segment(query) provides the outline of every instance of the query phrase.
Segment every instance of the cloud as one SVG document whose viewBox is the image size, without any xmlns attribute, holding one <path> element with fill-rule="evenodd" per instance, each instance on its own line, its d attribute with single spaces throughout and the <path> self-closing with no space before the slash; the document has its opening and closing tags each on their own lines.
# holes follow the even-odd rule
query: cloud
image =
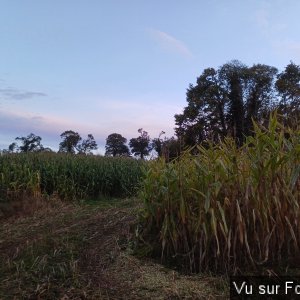
<svg viewBox="0 0 300 300">
<path fill-rule="evenodd" d="M 37 97 L 45 97 L 47 96 L 45 93 L 32 91 L 27 91 L 21 90 L 14 88 L 8 87 L 10 88 L 4 88 L 0 89 L 0 97 L 3 97 L 4 99 L 11 100 L 20 100 L 31 99 Z"/>
<path fill-rule="evenodd" d="M 180 54 L 185 57 L 189 58 L 193 57 L 193 55 L 186 45 L 181 41 L 170 35 L 165 32 L 159 30 L 153 29 L 149 29 L 149 31 L 152 36 L 159 44 L 162 48 L 167 50 L 170 51 L 174 51 Z"/>
<path fill-rule="evenodd" d="M 64 118 L 61 112 L 53 113 L 47 112 L 43 113 L 31 112 L 26 108 L 22 109 L 18 108 L 0 108 L 0 148 L 7 148 L 10 143 L 18 136 L 25 136 L 31 133 L 41 136 L 43 145 L 46 145 L 53 149 L 57 149 L 60 142 L 60 134 L 66 130 L 72 130 L 76 131 L 84 138 L 88 133 L 92 133 L 98 144 L 100 153 L 104 153 L 105 140 L 109 134 L 116 132 L 121 134 L 129 140 L 134 137 L 138 136 L 137 129 L 142 128 L 148 132 L 152 138 L 157 137 L 162 130 L 165 131 L 167 136 L 172 136 L 174 133 L 174 113 L 181 110 L 180 105 L 164 103 L 164 101 L 154 101 L 150 95 L 146 102 L 139 99 L 124 100 L 116 99 L 104 99 L 100 102 L 90 111 L 81 113 L 81 115 L 70 112 Z"/>
</svg>

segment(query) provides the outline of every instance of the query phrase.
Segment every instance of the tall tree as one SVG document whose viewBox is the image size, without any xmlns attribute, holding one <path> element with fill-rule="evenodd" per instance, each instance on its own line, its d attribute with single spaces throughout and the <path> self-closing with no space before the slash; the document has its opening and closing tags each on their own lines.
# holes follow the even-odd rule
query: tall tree
<svg viewBox="0 0 300 300">
<path fill-rule="evenodd" d="M 75 154 L 78 145 L 82 138 L 81 137 L 78 133 L 71 130 L 69 130 L 64 132 L 59 136 L 63 139 L 62 141 L 59 145 L 59 152 L 65 152 Z"/>
<path fill-rule="evenodd" d="M 109 135 L 106 140 L 106 144 L 105 148 L 106 150 L 105 155 L 108 156 L 114 156 L 112 157 L 119 156 L 129 156 L 130 154 L 128 146 L 126 145 L 127 139 L 120 134 L 116 133 L 113 133 Z"/>
<path fill-rule="evenodd" d="M 136 156 L 140 156 L 141 159 L 144 159 L 145 156 L 149 155 L 150 151 L 151 151 L 150 138 L 149 134 L 141 128 L 137 131 L 141 134 L 136 138 L 132 138 L 129 143 L 130 149 L 131 147 L 131 152 Z"/>
<path fill-rule="evenodd" d="M 81 144 L 77 144 L 79 145 L 75 148 L 77 149 L 79 154 L 92 154 L 92 151 L 97 149 L 98 147 L 96 142 L 92 134 L 88 134 L 88 135 L 87 139 L 83 140 Z"/>
<path fill-rule="evenodd" d="M 173 137 L 169 138 L 166 137 L 162 138 L 161 136 L 166 133 L 162 131 L 159 136 L 158 138 L 154 138 L 151 144 L 153 145 L 150 147 L 156 151 L 158 156 L 163 158 L 168 162 L 173 159 L 177 158 L 180 155 L 181 151 L 180 141 L 177 139 Z"/>
<path fill-rule="evenodd" d="M 276 88 L 280 97 L 280 102 L 279 109 L 283 114 L 287 114 L 288 112 L 293 113 L 299 110 L 300 104 L 300 67 L 292 62 L 288 64 L 284 71 L 279 74 L 276 83 Z"/>
<path fill-rule="evenodd" d="M 204 70 L 200 77 L 197 78 L 197 84 L 194 86 L 190 84 L 187 93 L 187 101 L 188 105 L 184 108 L 183 113 L 175 115 L 176 128 L 175 128 L 177 136 L 183 140 L 186 145 L 192 145 L 210 140 L 217 142 L 223 139 L 228 135 L 233 137 L 238 145 L 242 144 L 246 135 L 252 134 L 252 119 L 257 120 L 266 115 L 271 108 L 271 103 L 274 98 L 274 84 L 277 72 L 277 68 L 260 64 L 249 67 L 235 60 L 223 65 L 217 70 L 210 68 Z"/>
<path fill-rule="evenodd" d="M 237 144 L 241 145 L 243 141 L 244 125 L 244 111 L 243 90 L 245 86 L 246 72 L 247 69 L 245 65 L 235 60 L 231 62 L 224 65 L 220 68 L 219 73 L 220 83 L 226 91 L 228 99 L 228 103 L 229 109 L 227 118 L 229 122 L 229 127 L 231 130 L 231 134 L 236 140 Z"/>
<path fill-rule="evenodd" d="M 247 85 L 245 95 L 246 100 L 245 103 L 245 135 L 251 135 L 253 131 L 253 120 L 257 122 L 267 118 L 271 111 L 275 108 L 276 104 L 275 91 L 274 87 L 275 85 L 275 77 L 278 72 L 277 68 L 266 65 L 260 64 L 256 64 L 247 69 Z"/>
<path fill-rule="evenodd" d="M 40 151 L 44 148 L 43 147 L 41 143 L 42 138 L 40 136 L 36 136 L 36 135 L 32 133 L 25 137 L 18 137 L 15 139 L 21 141 L 22 145 L 20 146 L 19 147 L 19 151 L 22 152 L 35 152 Z M 14 144 L 10 144 L 11 148 L 15 148 L 15 146 Z"/>
<path fill-rule="evenodd" d="M 165 133 L 164 131 L 160 131 L 162 132 L 160 133 L 158 138 L 154 138 L 151 143 L 151 148 L 155 150 L 156 151 L 158 156 L 160 157 L 162 156 L 164 141 L 166 140 L 166 136 L 163 140 L 162 135 L 166 134 Z"/>
</svg>

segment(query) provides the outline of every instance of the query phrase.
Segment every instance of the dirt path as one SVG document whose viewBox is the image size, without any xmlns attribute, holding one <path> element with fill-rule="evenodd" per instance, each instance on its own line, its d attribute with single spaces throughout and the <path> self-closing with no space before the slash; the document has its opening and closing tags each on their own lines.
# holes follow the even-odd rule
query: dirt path
<svg viewBox="0 0 300 300">
<path fill-rule="evenodd" d="M 202 276 L 184 276 L 153 262 L 149 260 L 141 260 L 131 255 L 130 244 L 134 224 L 136 220 L 138 201 L 131 199 L 97 205 L 88 205 L 80 206 L 57 204 L 45 208 L 31 216 L 6 221 L 1 223 L 0 236 L 0 299 L 214 299 L 218 298 L 223 299 L 226 295 L 226 282 L 221 278 Z"/>
</svg>

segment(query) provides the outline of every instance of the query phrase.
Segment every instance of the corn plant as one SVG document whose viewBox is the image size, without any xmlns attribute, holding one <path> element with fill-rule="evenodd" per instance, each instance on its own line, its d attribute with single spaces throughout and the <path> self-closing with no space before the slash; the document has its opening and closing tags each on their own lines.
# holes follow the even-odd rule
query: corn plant
<svg viewBox="0 0 300 300">
<path fill-rule="evenodd" d="M 168 163 L 161 160 L 151 163 L 141 190 L 141 196 L 145 204 L 140 219 L 139 237 L 154 255 L 160 254 L 162 261 L 170 261 L 191 272 L 201 272 L 208 271 L 234 273 L 244 269 L 255 270 L 265 265 L 284 266 L 300 258 L 299 246 L 300 236 L 300 176 L 300 131 L 286 128 L 279 124 L 274 115 L 266 128 L 255 125 L 255 135 L 247 138 L 243 147 L 238 148 L 231 138 L 218 145 L 209 144 L 206 148 L 198 146 L 198 156 L 193 156 L 190 151 L 185 152 L 178 160 Z"/>
<path fill-rule="evenodd" d="M 49 153 L 29 153 L 25 154 L 8 154 L 0 157 L 0 196 L 3 201 L 12 198 L 16 198 L 25 193 L 31 196 L 39 196 L 43 194 L 53 195 L 54 193 L 65 199 L 73 199 L 96 198 L 102 196 L 129 196 L 135 194 L 144 173 L 145 163 L 134 159 L 126 158 L 114 158 L 94 156 L 76 156 L 72 155 Z"/>
</svg>

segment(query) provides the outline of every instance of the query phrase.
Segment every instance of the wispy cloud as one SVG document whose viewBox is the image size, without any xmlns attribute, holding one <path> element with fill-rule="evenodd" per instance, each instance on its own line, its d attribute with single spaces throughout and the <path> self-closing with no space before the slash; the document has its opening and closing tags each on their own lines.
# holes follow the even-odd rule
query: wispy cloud
<svg viewBox="0 0 300 300">
<path fill-rule="evenodd" d="M 185 44 L 185 43 L 180 40 L 177 39 L 171 35 L 165 32 L 159 30 L 153 29 L 149 29 L 149 32 L 153 38 L 157 41 L 162 48 L 167 50 L 170 51 L 174 51 L 180 54 L 185 57 L 189 58 L 193 57 L 193 55 L 186 45 Z"/>
<path fill-rule="evenodd" d="M 0 89 L 0 98 L 3 98 L 9 100 L 20 100 L 31 99 L 37 97 L 44 97 L 48 96 L 46 94 L 41 92 L 31 91 L 20 90 L 15 88 L 10 87 L 8 88 L 4 88 Z"/>
</svg>

